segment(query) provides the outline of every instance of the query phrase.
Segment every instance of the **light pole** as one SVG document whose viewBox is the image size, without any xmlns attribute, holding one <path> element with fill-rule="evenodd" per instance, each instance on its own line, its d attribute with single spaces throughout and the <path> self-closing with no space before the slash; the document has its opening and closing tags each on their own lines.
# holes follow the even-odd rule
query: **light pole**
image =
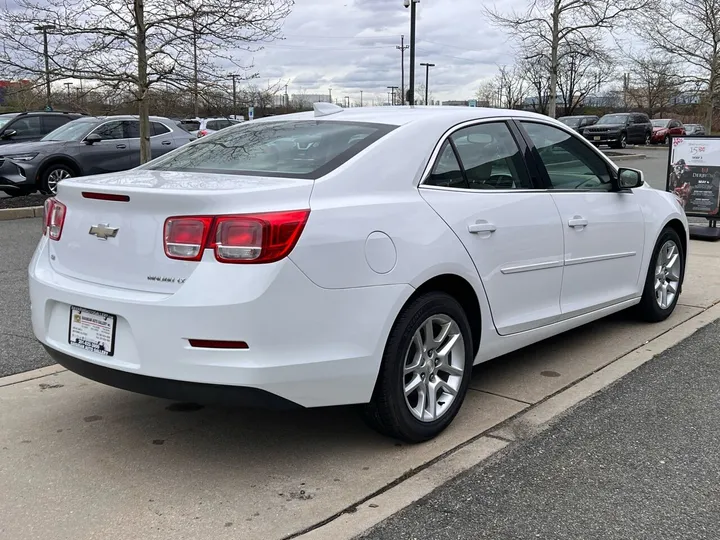
<svg viewBox="0 0 720 540">
<path fill-rule="evenodd" d="M 43 33 L 44 57 L 45 66 L 46 92 L 46 107 L 48 110 L 52 110 L 51 99 L 51 89 L 48 46 L 48 36 L 47 38 L 48 31 L 55 29 L 55 25 L 52 24 L 36 25 L 33 29 Z"/>
<path fill-rule="evenodd" d="M 404 35 L 401 35 L 401 45 L 395 47 L 401 51 L 401 97 L 401 104 L 404 105 L 405 101 L 405 83 L 404 72 L 405 74 L 404 67 L 405 69 L 404 62 L 404 56 L 405 50 L 409 48 L 409 46 L 404 44 Z"/>
<path fill-rule="evenodd" d="M 360 107 L 363 107 L 363 91 L 360 91 Z"/>
<path fill-rule="evenodd" d="M 408 101 L 412 107 L 415 103 L 414 91 L 415 89 L 415 44 L 416 14 L 416 4 L 420 2 L 420 0 L 403 0 L 403 5 L 407 8 L 409 7 L 411 11 L 411 21 L 410 44 L 410 76 L 408 96 Z"/>
<path fill-rule="evenodd" d="M 420 65 L 425 67 L 426 68 L 425 89 L 425 99 L 424 103 L 427 107 L 428 103 L 428 95 L 429 73 L 429 68 L 431 67 L 435 67 L 435 64 L 429 63 L 421 63 Z"/>
<path fill-rule="evenodd" d="M 391 105 L 394 106 L 395 104 L 395 91 L 399 88 L 396 86 L 390 86 L 386 87 L 391 91 Z"/>
</svg>

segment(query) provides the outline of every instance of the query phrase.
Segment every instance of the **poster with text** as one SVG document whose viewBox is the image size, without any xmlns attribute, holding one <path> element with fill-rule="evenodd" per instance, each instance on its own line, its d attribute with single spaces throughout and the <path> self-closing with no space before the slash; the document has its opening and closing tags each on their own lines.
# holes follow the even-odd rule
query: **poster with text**
<svg viewBox="0 0 720 540">
<path fill-rule="evenodd" d="M 687 215 L 710 217 L 718 216 L 720 209 L 720 137 L 698 137 L 686 138 L 672 138 L 667 185 L 667 190 L 675 193 L 683 206 Z"/>
</svg>

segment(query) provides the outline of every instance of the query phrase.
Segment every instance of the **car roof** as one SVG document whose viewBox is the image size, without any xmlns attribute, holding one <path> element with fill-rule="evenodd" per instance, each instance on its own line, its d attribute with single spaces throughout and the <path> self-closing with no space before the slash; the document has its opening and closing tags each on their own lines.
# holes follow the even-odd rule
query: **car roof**
<svg viewBox="0 0 720 540">
<path fill-rule="evenodd" d="M 557 122 L 547 116 L 527 111 L 473 107 L 451 106 L 387 106 L 383 107 L 356 107 L 343 109 L 339 112 L 318 117 L 313 111 L 274 116 L 254 120 L 253 122 L 270 122 L 300 120 L 344 121 L 383 124 L 398 126 L 425 121 L 435 121 L 441 118 L 452 124 L 488 118 L 511 117 L 517 118 L 542 119 L 546 121 Z"/>
<path fill-rule="evenodd" d="M 135 115 L 106 115 L 104 116 L 84 116 L 78 119 L 93 120 L 99 121 L 114 120 L 139 120 L 139 116 Z M 172 122 L 169 118 L 165 117 L 157 116 L 150 116 L 149 119 L 151 121 L 161 121 Z"/>
</svg>

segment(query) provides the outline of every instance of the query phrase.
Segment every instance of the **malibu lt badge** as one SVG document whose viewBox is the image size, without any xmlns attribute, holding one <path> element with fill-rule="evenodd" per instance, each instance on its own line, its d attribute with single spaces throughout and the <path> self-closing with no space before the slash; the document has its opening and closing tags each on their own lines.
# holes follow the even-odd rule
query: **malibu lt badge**
<svg viewBox="0 0 720 540">
<path fill-rule="evenodd" d="M 89 234 L 97 237 L 98 239 L 105 240 L 116 237 L 119 229 L 118 227 L 111 227 L 106 223 L 101 223 L 90 227 Z"/>
</svg>

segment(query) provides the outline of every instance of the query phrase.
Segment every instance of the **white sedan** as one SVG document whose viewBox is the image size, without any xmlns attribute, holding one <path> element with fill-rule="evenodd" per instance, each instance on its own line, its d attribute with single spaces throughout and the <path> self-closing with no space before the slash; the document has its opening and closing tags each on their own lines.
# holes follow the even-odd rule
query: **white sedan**
<svg viewBox="0 0 720 540">
<path fill-rule="evenodd" d="M 29 268 L 33 331 L 55 361 L 86 377 L 116 387 L 169 399 L 279 407 L 312 407 L 360 404 L 372 427 L 410 443 L 431 439 L 451 423 L 465 398 L 473 366 L 631 306 L 644 321 L 661 321 L 673 312 L 681 292 L 689 238 L 687 219 L 674 195 L 647 187 L 639 171 L 619 168 L 569 127 L 547 117 L 518 111 L 448 107 L 343 108 L 319 103 L 314 111 L 248 122 L 200 139 L 132 171 L 66 180 L 46 206 L 44 233 Z"/>
</svg>

